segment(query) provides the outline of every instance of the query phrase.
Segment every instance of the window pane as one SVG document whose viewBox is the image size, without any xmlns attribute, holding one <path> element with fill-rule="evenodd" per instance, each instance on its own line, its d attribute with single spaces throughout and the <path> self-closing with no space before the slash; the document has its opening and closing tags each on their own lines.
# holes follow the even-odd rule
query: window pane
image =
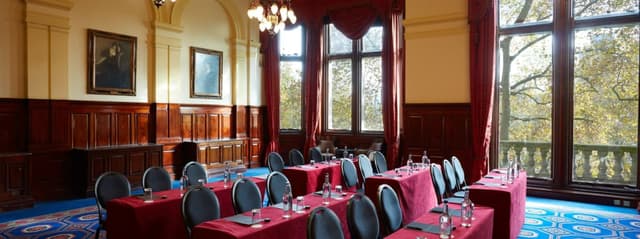
<svg viewBox="0 0 640 239">
<path fill-rule="evenodd" d="M 329 46 L 329 54 L 333 55 L 338 54 L 352 53 L 352 41 L 348 38 L 341 32 L 332 24 L 330 24 L 329 27 L 329 41 L 330 39 Z"/>
<path fill-rule="evenodd" d="M 542 178 L 551 178 L 551 144 L 552 88 L 552 72 L 551 68 L 552 40 L 549 32 L 544 33 L 500 36 L 499 61 L 500 66 L 498 70 L 499 76 L 499 136 L 500 148 L 499 167 L 506 167 L 508 159 L 518 159 L 527 171 L 528 176 Z"/>
<path fill-rule="evenodd" d="M 362 41 L 363 43 L 363 51 L 366 52 L 381 52 L 382 50 L 382 38 L 383 30 L 382 26 L 372 26 L 369 30 L 363 37 Z"/>
<path fill-rule="evenodd" d="M 292 61 L 281 61 L 280 66 L 280 130 L 301 130 L 302 116 L 302 62 Z"/>
<path fill-rule="evenodd" d="M 574 114 L 573 153 L 574 157 L 573 180 L 583 182 L 632 185 L 636 186 L 637 180 L 632 168 L 637 166 L 638 103 L 639 71 L 640 28 L 638 24 L 629 26 L 583 29 L 575 32 Z"/>
<path fill-rule="evenodd" d="M 352 62 L 348 59 L 344 59 L 342 60 L 333 60 L 329 61 L 328 88 L 328 128 L 334 130 L 352 130 Z"/>
<path fill-rule="evenodd" d="M 577 18 L 581 18 L 614 14 L 639 12 L 639 5 L 638 0 L 608 0 L 604 1 L 582 0 L 574 0 L 574 14 Z"/>
<path fill-rule="evenodd" d="M 382 104 L 382 74 L 381 67 L 382 69 L 381 57 L 369 57 L 367 58 L 363 58 L 362 63 L 362 79 L 363 81 L 361 85 L 361 125 L 363 131 L 383 131 Z"/>
<path fill-rule="evenodd" d="M 548 22 L 552 20 L 553 5 L 553 1 L 549 0 L 534 0 L 530 1 L 516 0 L 499 0 L 499 10 L 500 26 L 506 26 L 525 23 Z"/>
<path fill-rule="evenodd" d="M 302 56 L 302 27 L 297 25 L 297 27 L 287 30 L 282 31 L 279 35 L 279 39 L 280 53 L 281 56 Z"/>
</svg>

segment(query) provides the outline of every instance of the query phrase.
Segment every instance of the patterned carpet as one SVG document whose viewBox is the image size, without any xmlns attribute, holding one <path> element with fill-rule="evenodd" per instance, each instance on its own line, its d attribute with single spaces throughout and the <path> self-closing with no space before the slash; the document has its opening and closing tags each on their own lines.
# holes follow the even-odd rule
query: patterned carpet
<svg viewBox="0 0 640 239">
<path fill-rule="evenodd" d="M 589 238 L 608 239 L 621 238 L 640 239 L 640 215 L 637 214 L 623 213 L 606 210 L 598 210 L 567 206 L 562 203 L 558 204 L 539 203 L 527 201 L 525 224 L 520 233 L 519 238 L 553 239 L 564 239 Z"/>
<path fill-rule="evenodd" d="M 97 208 L 94 206 L 90 206 L 40 216 L 11 221 L 0 224 L 0 238 L 26 238 L 49 239 L 67 239 L 76 238 L 81 239 L 94 237 L 95 230 L 97 227 Z"/>
</svg>

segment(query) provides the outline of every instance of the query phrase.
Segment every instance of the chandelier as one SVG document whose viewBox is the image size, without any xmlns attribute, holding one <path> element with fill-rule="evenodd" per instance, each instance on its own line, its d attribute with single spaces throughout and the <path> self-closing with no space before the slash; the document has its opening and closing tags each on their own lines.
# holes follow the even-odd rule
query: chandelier
<svg viewBox="0 0 640 239">
<path fill-rule="evenodd" d="M 291 0 L 252 0 L 249 8 L 247 12 L 249 19 L 256 19 L 259 23 L 259 28 L 261 32 L 266 30 L 272 35 L 277 33 L 285 28 L 285 23 L 288 19 L 291 24 L 295 24 L 297 18 L 291 6 Z"/>
<path fill-rule="evenodd" d="M 166 1 L 167 0 L 153 0 L 153 4 L 158 8 L 163 5 Z M 171 2 L 176 2 L 176 0 L 171 0 Z"/>
</svg>

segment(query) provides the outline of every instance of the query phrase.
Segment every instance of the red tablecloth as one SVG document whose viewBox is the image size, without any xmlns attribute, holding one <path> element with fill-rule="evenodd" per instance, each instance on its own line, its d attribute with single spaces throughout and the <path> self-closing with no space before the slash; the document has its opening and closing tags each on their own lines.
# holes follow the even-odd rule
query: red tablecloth
<svg viewBox="0 0 640 239">
<path fill-rule="evenodd" d="M 388 184 L 395 190 L 398 195 L 403 215 L 403 225 L 413 221 L 424 214 L 437 205 L 437 200 L 433 186 L 430 173 L 430 169 L 422 169 L 409 175 L 405 170 L 400 171 L 401 177 L 371 176 L 365 180 L 365 194 L 377 205 L 378 200 L 377 193 L 378 187 L 383 184 Z M 384 173 L 386 175 L 395 175 L 395 171 L 391 170 Z"/>
<path fill-rule="evenodd" d="M 524 223 L 525 215 L 526 188 L 527 180 L 526 172 L 520 172 L 519 177 L 514 180 L 513 184 L 507 184 L 503 187 L 488 186 L 475 184 L 470 186 L 470 197 L 474 204 L 492 207 L 495 211 L 495 222 L 493 232 L 494 238 L 501 239 L 516 239 Z M 505 174 L 492 172 L 487 176 L 492 178 L 483 177 L 479 182 L 484 183 L 502 184 L 500 177 Z"/>
<path fill-rule="evenodd" d="M 492 238 L 492 231 L 494 223 L 494 212 L 493 208 L 476 206 L 474 212 L 474 216 L 475 220 L 472 221 L 472 227 L 466 228 L 461 226 L 461 218 L 456 216 L 453 217 L 453 221 L 456 228 L 452 234 L 454 239 L 463 239 L 461 238 L 470 239 L 488 239 Z M 401 239 L 422 237 L 429 238 L 440 238 L 439 234 L 435 234 L 406 228 L 403 228 L 384 238 L 393 239 Z M 426 224 L 439 225 L 439 213 L 428 213 L 421 216 L 414 221 Z M 460 205 L 450 204 L 450 208 L 460 210 Z"/>
<path fill-rule="evenodd" d="M 146 203 L 140 198 L 135 196 L 111 200 L 107 205 L 108 216 L 106 225 L 108 238 L 118 239 L 127 238 L 160 238 L 175 239 L 186 238 L 186 230 L 183 221 L 181 210 L 182 199 L 180 190 L 167 190 L 169 191 L 153 192 L 155 198 L 154 202 Z M 231 186 L 225 188 L 223 182 L 213 182 L 205 185 L 212 188 L 219 200 L 221 211 L 221 217 L 225 217 L 234 215 L 234 211 L 231 198 Z M 251 178 L 258 186 L 263 193 L 266 184 L 265 180 L 257 178 Z M 160 198 L 165 195 L 167 198 Z"/>
<path fill-rule="evenodd" d="M 283 213 L 282 209 L 273 207 L 261 208 L 262 218 L 270 218 L 272 221 L 263 224 L 262 228 L 254 228 L 223 219 L 208 221 L 196 226 L 192 232 L 192 238 L 197 239 L 208 239 L 212 238 L 221 239 L 241 238 L 246 239 L 270 239 L 277 238 L 284 239 L 288 238 L 295 239 L 306 238 L 307 228 L 307 222 L 310 212 L 316 207 L 322 205 L 322 196 L 310 194 L 305 196 L 305 204 L 311 206 L 311 209 L 305 210 L 305 213 L 294 213 L 291 218 L 286 219 L 282 217 Z M 331 199 L 331 203 L 327 207 L 334 211 L 340 219 L 345 238 L 349 239 L 350 235 L 346 223 L 346 206 L 349 199 L 353 193 L 349 193 L 342 200 Z M 245 213 L 245 215 L 250 215 L 250 213 Z"/>
<path fill-rule="evenodd" d="M 324 177 L 326 173 L 329 173 L 331 183 L 335 188 L 335 185 L 343 185 L 341 169 L 339 161 L 337 162 L 333 162 L 329 165 L 322 163 L 316 163 L 313 167 L 308 164 L 285 168 L 283 172 L 287 177 L 291 183 L 294 197 L 310 194 L 310 193 L 322 190 L 322 185 L 324 182 Z M 354 159 L 354 164 L 359 175 L 358 159 Z M 346 189 L 344 191 L 355 191 L 355 187 L 350 190 Z M 359 182 L 362 182 L 360 175 L 359 177 Z"/>
</svg>

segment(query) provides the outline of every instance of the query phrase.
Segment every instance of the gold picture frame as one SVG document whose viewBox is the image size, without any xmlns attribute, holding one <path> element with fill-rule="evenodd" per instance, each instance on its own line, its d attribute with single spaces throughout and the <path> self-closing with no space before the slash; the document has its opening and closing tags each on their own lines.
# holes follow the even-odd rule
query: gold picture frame
<svg viewBox="0 0 640 239">
<path fill-rule="evenodd" d="M 87 93 L 92 94 L 121 95 L 136 96 L 136 61 L 137 37 L 124 35 L 97 30 L 88 29 L 88 68 Z"/>
<path fill-rule="evenodd" d="M 195 47 L 190 47 L 190 96 L 193 98 L 211 98 L 218 99 L 222 98 L 222 85 L 223 53 L 219 51 Z"/>
</svg>

